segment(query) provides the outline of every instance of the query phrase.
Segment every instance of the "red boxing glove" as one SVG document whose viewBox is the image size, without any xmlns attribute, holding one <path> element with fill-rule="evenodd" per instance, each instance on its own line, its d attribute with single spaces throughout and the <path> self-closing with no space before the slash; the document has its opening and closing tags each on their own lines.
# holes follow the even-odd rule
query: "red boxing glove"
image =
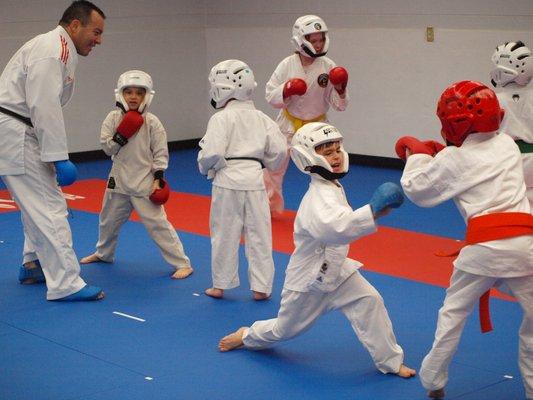
<svg viewBox="0 0 533 400">
<path fill-rule="evenodd" d="M 348 73 L 346 69 L 342 67 L 336 67 L 331 69 L 329 73 L 329 78 L 331 83 L 332 83 L 339 94 L 343 94 L 346 88 L 348 80 Z"/>
<path fill-rule="evenodd" d="M 399 139 L 396 143 L 395 150 L 399 158 L 405 161 L 407 159 L 406 150 L 408 148 L 411 154 L 425 154 L 433 156 L 433 150 L 421 141 L 414 137 L 408 136 L 404 136 Z"/>
<path fill-rule="evenodd" d="M 127 139 L 133 136 L 140 128 L 143 124 L 144 120 L 141 114 L 137 111 L 130 111 L 126 112 L 116 130 L 120 135 Z"/>
<path fill-rule="evenodd" d="M 160 188 L 155 190 L 150 196 L 149 198 L 153 203 L 157 205 L 161 205 L 165 204 L 168 200 L 170 193 L 170 189 L 168 184 L 165 179 L 161 178 L 162 179 L 159 179 L 160 184 Z"/>
<path fill-rule="evenodd" d="M 306 93 L 307 90 L 307 86 L 305 81 L 299 78 L 295 78 L 287 81 L 284 86 L 283 91 L 283 98 L 285 99 L 291 96 L 295 95 L 300 96 Z"/>
<path fill-rule="evenodd" d="M 429 149 L 433 151 L 432 157 L 433 156 L 434 156 L 439 152 L 445 148 L 447 147 L 439 142 L 431 140 L 428 140 L 428 141 L 421 142 L 426 145 Z"/>
</svg>

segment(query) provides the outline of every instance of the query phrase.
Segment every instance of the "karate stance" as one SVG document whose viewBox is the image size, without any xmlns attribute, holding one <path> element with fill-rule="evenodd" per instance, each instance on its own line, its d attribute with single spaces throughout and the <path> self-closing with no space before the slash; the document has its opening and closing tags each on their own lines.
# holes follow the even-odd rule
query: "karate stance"
<svg viewBox="0 0 533 400">
<path fill-rule="evenodd" d="M 325 23 L 320 17 L 313 15 L 307 15 L 298 18 L 293 25 L 291 42 L 295 49 L 295 53 L 281 61 L 275 70 L 266 86 L 266 99 L 273 107 L 281 109 L 276 120 L 289 146 L 296 130 L 308 122 L 327 121 L 327 112 L 330 106 L 339 111 L 344 111 L 348 103 L 348 94 L 347 90 L 348 72 L 342 67 L 337 67 L 333 61 L 325 56 L 328 50 L 329 44 L 328 28 Z M 282 191 L 283 179 L 289 163 L 289 153 L 286 157 L 281 167 L 274 171 L 265 171 L 264 177 L 272 216 L 278 216 L 284 211 L 284 200 Z"/>
<path fill-rule="evenodd" d="M 163 257 L 174 268 L 173 279 L 183 279 L 192 274 L 193 270 L 176 231 L 167 218 L 163 205 L 169 198 L 169 185 L 164 179 L 164 173 L 168 166 L 169 157 L 166 132 L 160 120 L 153 114 L 147 111 L 153 99 L 154 94 L 152 77 L 143 71 L 132 70 L 124 73 L 119 77 L 115 92 L 118 109 L 110 112 L 103 122 L 100 139 L 103 150 L 112 157 L 113 163 L 109 176 L 99 220 L 99 239 L 96 245 L 96 252 L 82 259 L 81 264 L 96 262 L 113 262 L 120 229 L 129 218 L 133 210 L 137 212 L 148 233 L 160 249 Z"/>
<path fill-rule="evenodd" d="M 411 137 L 402 137 L 395 146 L 399 156 L 407 160 L 401 181 L 405 194 L 416 204 L 423 207 L 432 207 L 452 198 L 467 224 L 466 243 L 454 263 L 453 275 L 442 307 L 439 311 L 435 339 L 431 350 L 424 359 L 420 371 L 420 378 L 430 398 L 443 398 L 448 380 L 448 367 L 456 350 L 467 318 L 482 295 L 495 285 L 506 284 L 523 308 L 524 315 L 519 334 L 519 363 L 528 399 L 533 399 L 533 218 L 527 197 L 519 149 L 510 136 L 497 132 L 504 114 L 494 92 L 481 83 L 472 81 L 461 81 L 450 86 L 443 92 L 438 103 L 437 114 L 442 124 L 441 134 L 449 145 L 429 146 Z M 484 330 L 489 330 L 488 321 L 482 318 Z"/>
<path fill-rule="evenodd" d="M 297 131 L 292 140 L 291 157 L 299 170 L 311 176 L 310 186 L 301 203 L 296 216 L 294 227 L 295 248 L 287 267 L 280 307 L 277 318 L 255 322 L 249 327 L 243 327 L 219 341 L 219 351 L 226 352 L 242 346 L 252 350 L 268 348 L 278 342 L 291 339 L 306 331 L 325 313 L 338 309 L 346 316 L 359 339 L 369 352 L 378 370 L 408 378 L 415 376 L 415 371 L 403 365 L 404 354 L 402 348 L 397 344 L 390 320 L 382 298 L 378 292 L 358 271 L 362 264 L 347 257 L 350 242 L 376 231 L 376 219 L 389 212 L 391 207 L 399 207 L 403 201 L 401 189 L 393 183 L 385 183 L 378 188 L 367 205 L 355 210 L 349 206 L 343 188 L 338 180 L 346 174 L 349 168 L 348 155 L 342 146 L 342 135 L 336 128 L 326 123 L 309 123 Z"/>
</svg>

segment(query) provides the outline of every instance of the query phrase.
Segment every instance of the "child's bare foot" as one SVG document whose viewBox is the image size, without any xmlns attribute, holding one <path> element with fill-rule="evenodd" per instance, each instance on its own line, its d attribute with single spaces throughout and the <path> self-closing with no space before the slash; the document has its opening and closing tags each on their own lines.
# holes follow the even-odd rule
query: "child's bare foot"
<svg viewBox="0 0 533 400">
<path fill-rule="evenodd" d="M 445 393 L 444 388 L 440 388 L 442 389 L 428 391 L 428 397 L 434 399 L 442 399 L 445 397 Z"/>
<path fill-rule="evenodd" d="M 237 331 L 226 336 L 220 340 L 218 347 L 221 352 L 225 352 L 233 350 L 243 346 L 243 336 L 245 331 L 249 327 L 240 327 Z"/>
<path fill-rule="evenodd" d="M 180 268 L 175 271 L 171 276 L 172 279 L 184 279 L 191 275 L 193 272 L 194 271 L 193 268 L 189 267 L 184 267 L 186 268 Z"/>
<path fill-rule="evenodd" d="M 90 255 L 85 257 L 80 260 L 80 264 L 85 264 L 97 262 L 101 262 L 102 260 L 95 254 L 97 253 L 94 253 Z"/>
<path fill-rule="evenodd" d="M 209 296 L 215 298 L 219 299 L 223 297 L 224 290 L 223 289 L 213 288 L 207 288 L 204 293 Z"/>
<path fill-rule="evenodd" d="M 416 375 L 416 371 L 402 364 L 397 374 L 400 377 L 408 379 L 415 376 Z"/>
<path fill-rule="evenodd" d="M 254 291 L 252 291 L 253 293 L 253 299 L 257 301 L 260 301 L 269 299 L 271 295 L 266 293 Z"/>
</svg>

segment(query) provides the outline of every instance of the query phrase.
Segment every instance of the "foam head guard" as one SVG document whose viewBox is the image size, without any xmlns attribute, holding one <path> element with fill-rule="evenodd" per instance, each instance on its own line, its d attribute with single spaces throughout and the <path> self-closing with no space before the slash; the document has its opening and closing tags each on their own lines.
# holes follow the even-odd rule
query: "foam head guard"
<svg viewBox="0 0 533 400">
<path fill-rule="evenodd" d="M 329 45 L 329 40 L 328 29 L 324 21 L 320 17 L 313 15 L 305 15 L 297 19 L 293 25 L 291 41 L 296 50 L 305 56 L 314 58 L 323 56 L 327 53 Z M 317 53 L 311 43 L 307 40 L 306 36 L 313 33 L 324 33 L 324 45 L 321 53 Z"/>
<path fill-rule="evenodd" d="M 339 179 L 347 174 L 349 167 L 349 157 L 342 145 L 343 137 L 337 128 L 327 123 L 321 122 L 307 123 L 294 134 L 290 151 L 291 158 L 299 170 L 307 174 L 315 173 L 323 178 L 329 180 Z M 343 154 L 343 161 L 342 172 L 335 173 L 326 158 L 316 152 L 316 147 L 322 144 L 335 141 L 339 141 L 341 146 L 340 149 Z"/>
<path fill-rule="evenodd" d="M 504 115 L 504 110 L 500 106 L 497 98 L 494 92 L 482 83 L 474 81 L 460 81 L 449 86 L 442 94 L 439 100 L 437 108 L 437 113 L 442 125 L 442 132 L 447 141 L 452 144 L 457 146 L 461 146 L 467 136 L 472 133 L 489 133 L 498 130 Z"/>
<path fill-rule="evenodd" d="M 208 78 L 211 86 L 210 90 L 211 104 L 215 109 L 223 108 L 230 99 L 245 100 L 249 100 L 252 96 L 254 90 L 257 85 L 255 81 L 253 72 L 247 64 L 238 60 L 226 60 L 219 63 L 212 68 Z"/>
<path fill-rule="evenodd" d="M 145 89 L 146 93 L 142 103 L 139 105 L 138 112 L 142 113 L 147 110 L 152 100 L 155 93 L 153 89 L 153 82 L 151 76 L 144 71 L 136 70 L 131 70 L 124 73 L 119 77 L 115 91 L 115 97 L 117 106 L 123 109 L 124 112 L 130 111 L 127 103 L 123 96 L 123 90 L 127 87 L 140 87 Z"/>
<path fill-rule="evenodd" d="M 503 87 L 513 82 L 521 86 L 527 85 L 531 80 L 533 76 L 533 58 L 530 49 L 521 41 L 509 42 L 498 46 L 492 56 L 492 60 L 494 67 L 490 74 L 492 84 L 496 87 Z"/>
</svg>

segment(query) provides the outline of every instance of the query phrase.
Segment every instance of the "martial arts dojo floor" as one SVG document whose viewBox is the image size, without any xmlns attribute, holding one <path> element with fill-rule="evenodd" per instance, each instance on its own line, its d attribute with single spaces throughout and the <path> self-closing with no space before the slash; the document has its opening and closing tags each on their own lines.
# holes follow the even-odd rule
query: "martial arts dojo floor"
<svg viewBox="0 0 533 400">
<path fill-rule="evenodd" d="M 303 335 L 269 350 L 256 352 L 241 350 L 221 354 L 217 349 L 218 340 L 238 327 L 276 316 L 285 269 L 292 246 L 291 230 L 294 211 L 289 211 L 273 224 L 276 273 L 272 300 L 256 303 L 250 297 L 244 254 L 241 250 L 241 287 L 226 292 L 225 300 L 211 299 L 202 293 L 210 284 L 209 197 L 212 185 L 196 171 L 196 150 L 172 151 L 168 178 L 173 191 L 167 211 L 196 270 L 189 279 L 178 281 L 169 279 L 170 269 L 140 223 L 133 219 L 122 227 L 115 264 L 92 264 L 81 267 L 86 282 L 104 287 L 106 295 L 105 301 L 90 303 L 62 303 L 46 302 L 44 285 L 22 286 L 17 279 L 23 241 L 20 217 L 4 187 L 0 187 L 0 296 L 0 399 L 106 400 L 163 399 L 425 399 L 425 392 L 418 379 L 405 380 L 378 372 L 367 353 L 340 312 L 329 313 Z M 432 209 L 419 209 L 407 200 L 404 206 L 383 219 L 378 233 L 352 244 L 351 256 L 366 263 L 362 272 L 384 297 L 398 341 L 404 347 L 406 364 L 418 369 L 432 342 L 438 310 L 443 300 L 451 269 L 451 259 L 435 256 L 436 252 L 455 249 L 465 227 L 452 203 Z M 447 399 L 476 400 L 508 400 L 525 398 L 517 364 L 518 332 L 522 312 L 516 301 L 492 296 L 491 304 L 494 332 L 481 335 L 476 309 L 467 324 L 458 352 L 451 365 Z M 70 223 L 78 258 L 91 253 L 97 240 L 98 213 L 110 160 L 79 163 L 79 181 L 65 190 L 71 210 Z M 378 184 L 388 180 L 399 182 L 401 171 L 352 165 L 350 173 L 342 180 L 352 207 L 364 206 Z M 307 178 L 291 165 L 285 183 L 288 210 L 295 210 L 307 186 Z"/>
</svg>

